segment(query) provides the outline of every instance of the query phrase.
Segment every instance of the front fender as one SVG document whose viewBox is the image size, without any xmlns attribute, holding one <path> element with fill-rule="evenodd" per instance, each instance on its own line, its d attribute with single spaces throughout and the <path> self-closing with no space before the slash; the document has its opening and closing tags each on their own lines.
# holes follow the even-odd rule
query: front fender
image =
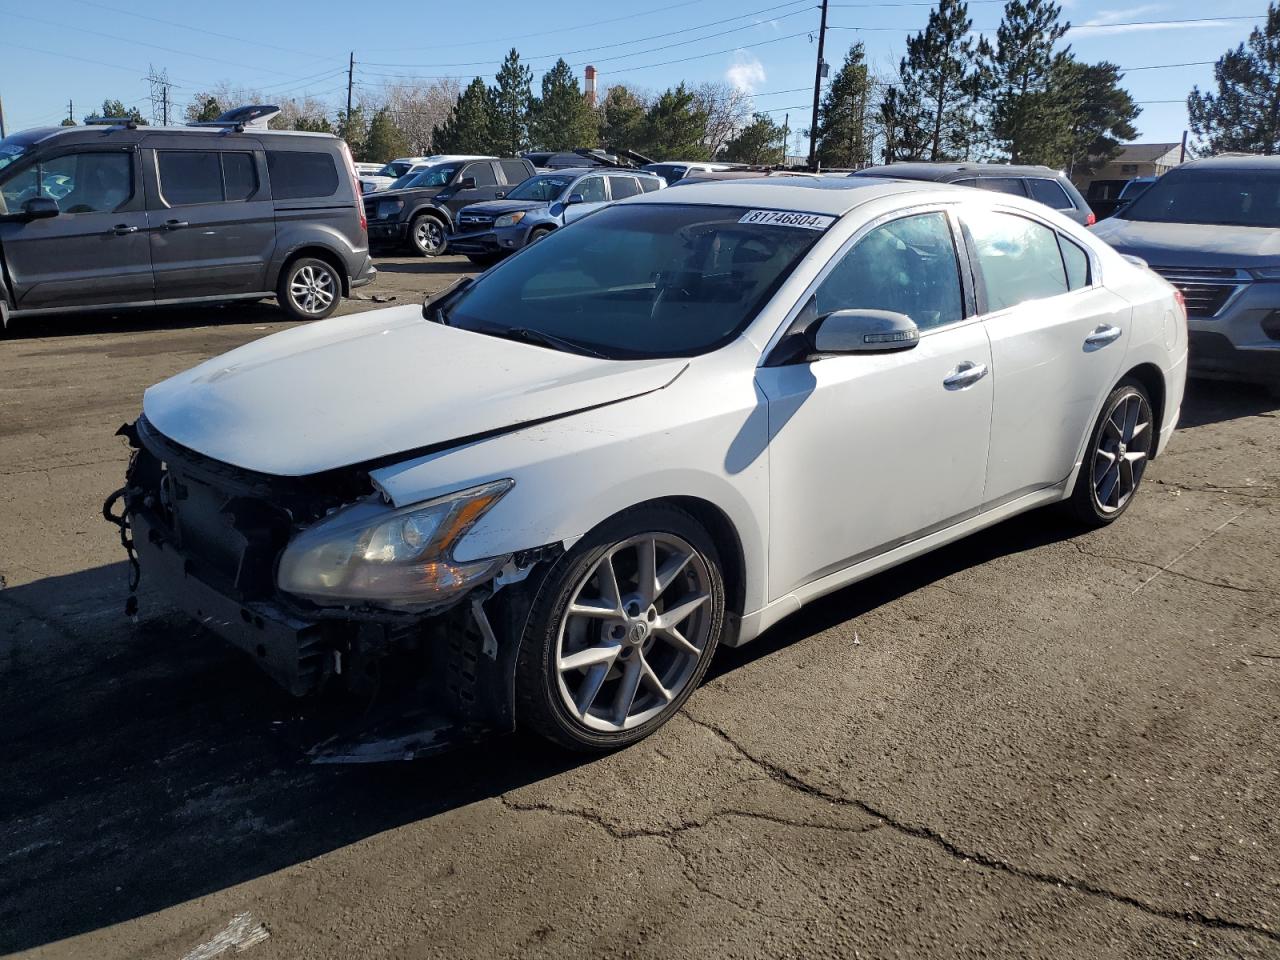
<svg viewBox="0 0 1280 960">
<path fill-rule="evenodd" d="M 724 514 L 737 533 L 744 560 L 744 606 L 749 611 L 764 605 L 767 585 L 767 555 L 764 522 L 768 512 L 768 413 L 765 399 L 755 386 L 751 365 L 723 363 L 699 357 L 675 383 L 653 393 L 373 471 L 374 482 L 400 506 L 494 479 L 513 477 L 516 486 L 461 540 L 455 555 L 462 561 L 511 553 L 558 542 L 567 548 L 603 521 L 637 504 L 665 498 L 690 497 L 707 502 Z"/>
</svg>

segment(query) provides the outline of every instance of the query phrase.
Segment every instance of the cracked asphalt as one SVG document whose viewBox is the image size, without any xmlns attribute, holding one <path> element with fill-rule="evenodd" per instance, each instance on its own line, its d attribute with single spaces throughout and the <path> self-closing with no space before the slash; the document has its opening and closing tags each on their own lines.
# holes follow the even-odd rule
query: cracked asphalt
<svg viewBox="0 0 1280 960">
<path fill-rule="evenodd" d="M 0 756 L 0 953 L 34 957 L 175 958 L 214 942 L 256 958 L 447 957 L 1280 958 L 1280 402 L 1248 387 L 1193 383 L 1171 451 L 1153 464 L 1139 499 L 1118 525 L 1082 536 L 1049 512 L 1026 515 L 814 604 L 749 647 L 722 653 L 683 713 L 650 740 L 620 754 L 584 761 L 516 736 L 417 763 L 313 767 L 302 756 L 318 735 L 316 708 L 287 699 L 253 668 L 144 589 L 136 622 L 123 617 L 125 564 L 99 504 L 122 476 L 127 451 L 112 431 L 136 413 L 144 387 L 203 358 L 285 326 L 269 304 L 24 324 L 0 350 Z M 369 295 L 413 300 L 454 280 L 465 262 L 390 259 Z"/>
</svg>

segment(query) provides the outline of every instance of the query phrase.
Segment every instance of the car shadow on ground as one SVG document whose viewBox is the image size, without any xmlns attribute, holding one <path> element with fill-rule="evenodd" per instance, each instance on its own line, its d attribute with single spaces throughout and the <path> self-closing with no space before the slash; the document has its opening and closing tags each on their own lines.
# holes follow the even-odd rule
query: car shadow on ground
<svg viewBox="0 0 1280 960">
<path fill-rule="evenodd" d="M 193 304 L 180 307 L 140 308 L 116 312 L 106 311 L 83 311 L 39 317 L 12 318 L 3 336 L 10 339 L 31 339 L 98 334 L 144 332 L 154 330 L 175 330 L 223 324 L 279 324 L 290 320 L 276 305 L 273 298 L 259 302 L 241 301 L 219 304 Z"/>
<path fill-rule="evenodd" d="M 480 273 L 481 269 L 464 258 L 453 256 L 439 258 L 423 258 L 406 262 L 402 260 L 386 260 L 375 257 L 374 264 L 378 271 L 385 273 L 427 276 L 444 275 L 452 276 L 461 273 Z M 397 254 L 390 254 L 387 256 L 400 256 Z"/>
<path fill-rule="evenodd" d="M 1188 380 L 1179 424 L 1180 428 L 1190 428 L 1252 416 L 1280 413 L 1280 395 L 1270 392 L 1265 386 L 1199 379 Z"/>
<path fill-rule="evenodd" d="M 352 766 L 312 766 L 306 756 L 338 708 L 302 704 L 279 691 L 244 657 L 144 592 L 141 618 L 135 622 L 123 616 L 124 563 L 0 589 L 0 752 L 6 759 L 0 786 L 0 953 L 27 949 L 148 914 L 294 865 L 371 837 L 553 776 L 589 761 L 520 736 L 494 738 L 480 746 L 410 763 Z M 1068 538 L 1079 530 L 1053 510 L 1017 517 L 814 603 L 745 648 L 721 650 L 709 675 L 719 677 L 971 566 Z M 1246 415 L 1258 405 L 1252 392 L 1210 390 L 1206 412 L 1198 390 L 1186 410 L 1189 424 Z"/>
</svg>

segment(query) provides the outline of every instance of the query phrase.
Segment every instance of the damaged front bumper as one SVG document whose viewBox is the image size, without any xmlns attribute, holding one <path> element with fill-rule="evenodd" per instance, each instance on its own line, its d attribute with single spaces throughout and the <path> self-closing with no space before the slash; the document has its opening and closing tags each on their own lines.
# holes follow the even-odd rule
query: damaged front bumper
<svg viewBox="0 0 1280 960">
<path fill-rule="evenodd" d="M 336 687 L 363 692 L 380 689 L 384 675 L 412 676 L 412 700 L 403 704 L 406 712 L 430 711 L 435 728 L 447 721 L 448 735 L 402 735 L 401 741 L 418 745 L 410 753 L 428 752 L 478 734 L 514 730 L 514 678 L 516 657 L 534 592 L 560 548 L 529 551 L 515 557 L 496 578 L 436 609 L 421 613 L 316 606 L 278 592 L 274 577 L 281 551 L 292 536 L 330 511 L 371 489 L 369 477 L 358 468 L 304 478 L 283 478 L 257 474 L 207 459 L 163 437 L 144 418 L 120 430 L 135 448 L 125 488 L 109 501 L 105 513 L 122 527 L 122 538 L 140 574 L 179 609 L 253 658 L 261 670 L 296 697 Z M 115 499 L 123 499 L 122 513 L 113 515 L 110 507 Z M 364 759 L 389 759 L 376 751 Z"/>
</svg>

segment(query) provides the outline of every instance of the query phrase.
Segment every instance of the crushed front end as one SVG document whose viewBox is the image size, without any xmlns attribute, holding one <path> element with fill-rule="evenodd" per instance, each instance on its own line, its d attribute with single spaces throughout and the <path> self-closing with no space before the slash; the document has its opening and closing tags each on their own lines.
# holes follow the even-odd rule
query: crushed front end
<svg viewBox="0 0 1280 960">
<path fill-rule="evenodd" d="M 136 571 L 178 608 L 252 657 L 281 687 L 298 697 L 336 688 L 367 694 L 378 689 L 386 676 L 413 677 L 413 702 L 404 706 L 450 719 L 454 738 L 513 729 L 514 662 L 535 588 L 560 549 L 546 548 L 500 559 L 485 579 L 443 596 L 438 603 L 420 598 L 401 606 L 350 601 L 318 602 L 280 590 L 281 562 L 287 551 L 344 515 L 380 501 L 369 472 L 357 466 L 304 477 L 281 477 L 257 473 L 212 460 L 165 437 L 144 417 L 120 430 L 134 448 L 125 486 L 108 501 L 103 512 L 119 526 Z"/>
</svg>

